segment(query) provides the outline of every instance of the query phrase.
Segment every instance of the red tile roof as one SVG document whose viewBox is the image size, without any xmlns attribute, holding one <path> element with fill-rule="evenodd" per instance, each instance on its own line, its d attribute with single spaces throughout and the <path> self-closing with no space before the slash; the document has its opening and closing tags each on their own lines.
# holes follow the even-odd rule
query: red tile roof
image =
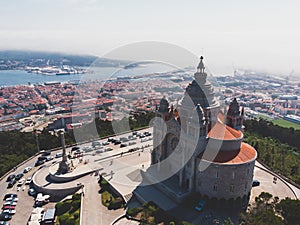
<svg viewBox="0 0 300 225">
<path fill-rule="evenodd" d="M 257 155 L 256 151 L 253 147 L 248 144 L 243 142 L 241 145 L 240 149 L 231 151 L 219 151 L 217 155 L 214 158 L 213 156 L 213 160 L 209 159 L 210 158 L 210 154 L 205 152 L 205 154 L 201 154 L 200 157 L 204 159 L 209 161 L 213 161 L 215 163 L 232 164 L 236 164 L 245 163 L 251 161 L 255 159 Z"/>
<path fill-rule="evenodd" d="M 209 131 L 208 136 L 208 137 L 216 139 L 226 140 L 230 140 L 242 138 L 243 135 L 241 131 L 238 131 L 218 121 L 217 122 L 211 130 Z"/>
</svg>

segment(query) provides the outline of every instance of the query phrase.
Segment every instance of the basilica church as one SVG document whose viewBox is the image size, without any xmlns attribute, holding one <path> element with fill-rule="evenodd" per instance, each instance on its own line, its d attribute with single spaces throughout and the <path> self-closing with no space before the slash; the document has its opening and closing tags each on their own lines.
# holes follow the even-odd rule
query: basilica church
<svg viewBox="0 0 300 225">
<path fill-rule="evenodd" d="M 254 166 L 257 154 L 254 148 L 243 141 L 242 127 L 244 111 L 239 105 L 236 99 L 233 99 L 228 108 L 224 112 L 215 96 L 213 87 L 207 79 L 203 58 L 201 56 L 193 81 L 186 88 L 184 95 L 176 108 L 169 104 L 167 98 L 162 98 L 156 112 L 156 120 L 154 121 L 153 140 L 153 150 L 151 154 L 151 167 L 147 174 L 147 179 L 156 183 L 157 187 L 167 195 L 176 201 L 181 202 L 193 193 L 198 193 L 209 198 L 224 199 L 242 199 L 249 198 L 252 184 Z"/>
</svg>

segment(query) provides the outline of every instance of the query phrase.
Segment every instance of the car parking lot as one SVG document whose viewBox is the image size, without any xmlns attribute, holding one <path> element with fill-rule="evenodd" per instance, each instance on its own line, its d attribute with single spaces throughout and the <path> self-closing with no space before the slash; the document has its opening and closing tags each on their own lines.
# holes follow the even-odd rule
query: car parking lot
<svg viewBox="0 0 300 225">
<path fill-rule="evenodd" d="M 35 157 L 16 169 L 12 172 L 5 178 L 0 181 L 0 196 L 1 198 L 0 203 L 3 211 L 9 209 L 16 211 L 6 211 L 5 215 L 7 215 L 10 217 L 6 217 L 10 225 L 26 225 L 29 218 L 30 214 L 33 209 L 34 205 L 34 196 L 30 196 L 28 192 L 32 178 L 33 174 L 40 168 L 38 167 L 33 167 L 38 157 Z M 5 200 L 4 198 L 6 194 L 17 194 L 17 201 L 13 201 L 12 199 L 8 198 Z M 51 165 L 51 162 L 44 162 L 43 165 L 47 166 Z M 19 173 L 18 180 L 14 179 Z M 53 151 L 52 155 L 56 153 Z M 8 185 L 11 183 L 11 186 Z M 1 217 L 0 221 L 2 221 Z"/>
<path fill-rule="evenodd" d="M 31 179 L 34 173 L 40 169 L 40 167 L 48 167 L 54 163 L 61 160 L 61 149 L 53 152 L 43 152 L 46 154 L 41 154 L 28 161 L 14 170 L 12 173 L 7 175 L 4 179 L 0 181 L 0 196 L 3 198 L 5 194 L 9 193 L 18 194 L 18 203 L 6 204 L 12 206 L 8 206 L 4 209 L 11 209 L 16 211 L 10 211 L 10 214 L 14 212 L 9 224 L 26 225 L 34 205 L 34 197 L 37 193 L 32 189 L 29 191 Z M 122 134 L 112 138 L 117 140 L 117 143 L 108 142 L 108 138 L 102 139 L 72 147 L 67 148 L 67 154 L 71 154 L 71 157 L 83 157 L 92 161 L 98 160 L 107 157 L 111 157 L 116 154 L 124 153 L 131 150 L 142 149 L 151 142 L 142 142 L 143 138 L 141 134 L 137 133 L 138 135 L 130 133 Z M 7 188 L 10 181 L 12 183 L 11 187 Z M 150 127 L 148 132 L 153 131 Z M 6 203 L 3 200 L 1 204 Z M 151 133 L 149 136 L 145 138 L 151 137 Z M 87 151 L 84 149 L 91 149 Z M 123 145 L 121 149 L 121 144 Z"/>
</svg>

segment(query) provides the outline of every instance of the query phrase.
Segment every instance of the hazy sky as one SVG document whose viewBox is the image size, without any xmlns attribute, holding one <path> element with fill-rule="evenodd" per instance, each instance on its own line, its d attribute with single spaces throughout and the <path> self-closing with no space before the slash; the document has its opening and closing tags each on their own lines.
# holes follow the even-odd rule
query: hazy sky
<svg viewBox="0 0 300 225">
<path fill-rule="evenodd" d="M 290 74 L 293 69 L 295 75 L 300 75 L 300 1 L 279 0 L 254 0 L 250 1 L 232 0 L 197 0 L 193 1 L 159 0 L 39 0 L 0 0 L 0 49 L 18 49 L 41 50 L 102 55 L 118 47 L 135 42 L 146 41 L 162 41 L 183 47 L 197 55 L 204 54 L 207 63 L 211 72 L 215 74 L 224 73 L 233 74 L 233 65 L 237 68 L 246 68 L 282 74 Z"/>
</svg>

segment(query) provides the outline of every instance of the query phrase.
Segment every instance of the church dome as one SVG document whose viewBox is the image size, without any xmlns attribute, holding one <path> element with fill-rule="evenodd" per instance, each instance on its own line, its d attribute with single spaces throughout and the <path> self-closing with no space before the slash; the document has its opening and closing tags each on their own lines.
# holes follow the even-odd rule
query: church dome
<svg viewBox="0 0 300 225">
<path fill-rule="evenodd" d="M 201 56 L 199 65 L 198 65 L 196 73 L 194 75 L 194 80 L 187 86 L 184 98 L 185 98 L 190 98 L 195 106 L 199 104 L 203 108 L 207 108 L 217 104 L 217 103 L 214 96 L 214 91 L 210 82 L 206 80 L 207 76 L 203 62 L 203 57 Z M 184 100 L 186 99 L 183 99 L 183 102 L 188 102 Z"/>
</svg>

